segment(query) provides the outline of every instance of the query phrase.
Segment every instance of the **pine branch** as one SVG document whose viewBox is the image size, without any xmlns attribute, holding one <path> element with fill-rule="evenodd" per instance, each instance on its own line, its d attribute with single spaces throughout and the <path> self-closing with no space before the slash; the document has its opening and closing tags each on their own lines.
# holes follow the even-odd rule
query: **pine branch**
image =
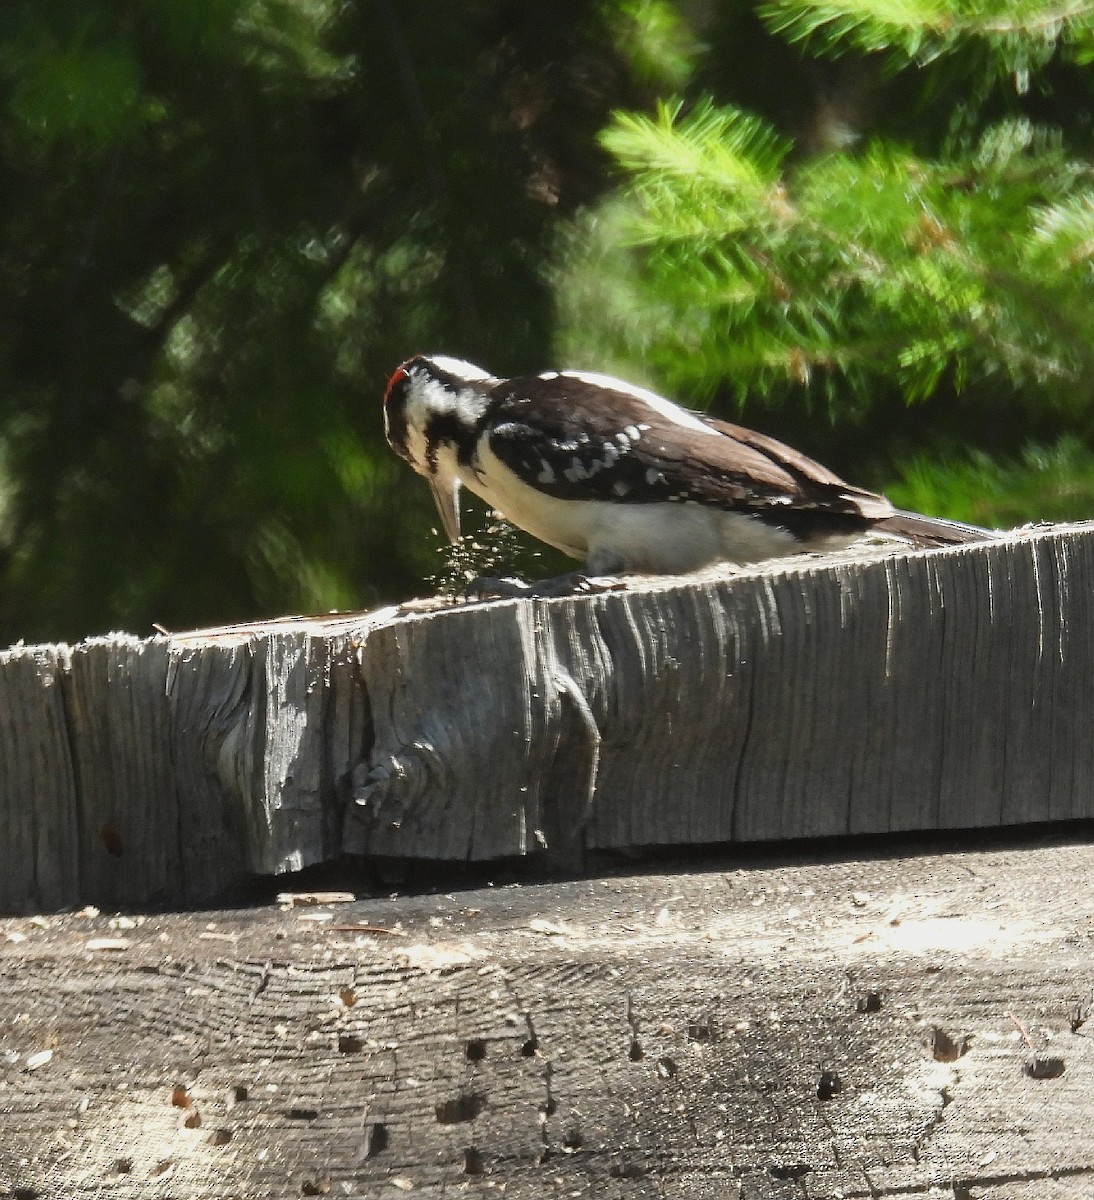
<svg viewBox="0 0 1094 1200">
<path fill-rule="evenodd" d="M 1069 161 L 1056 140 L 1019 121 L 997 126 L 960 156 L 932 161 L 880 144 L 810 160 L 785 177 L 778 168 L 785 149 L 761 123 L 707 107 L 689 118 L 667 107 L 654 118 L 622 116 L 603 140 L 620 154 L 633 179 L 613 213 L 613 237 L 631 247 L 626 257 L 596 264 L 596 310 L 582 319 L 591 345 L 614 341 L 617 358 L 638 358 L 692 395 L 709 392 L 718 380 L 732 379 L 744 392 L 813 383 L 868 404 L 878 385 L 898 384 L 910 399 L 927 398 L 947 379 L 962 387 L 975 380 L 1002 379 L 1026 394 L 1069 405 L 1083 402 L 1094 378 L 1094 318 L 1085 299 L 1094 240 L 1094 205 L 1090 164 Z M 626 295 L 626 305 L 614 315 L 604 297 Z"/>
<path fill-rule="evenodd" d="M 684 115 L 682 102 L 659 102 L 655 117 L 625 113 L 616 114 L 614 123 L 600 137 L 601 142 L 625 169 L 646 174 L 711 185 L 756 196 L 770 189 L 790 145 L 758 118 L 734 109 L 717 108 L 706 100 Z"/>
<path fill-rule="evenodd" d="M 1011 72 L 1027 72 L 1035 65 L 1043 65 L 1064 46 L 1088 46 L 1094 34 L 1094 4 L 1089 0 L 768 0 L 760 12 L 770 29 L 792 41 L 805 43 L 830 55 L 853 50 L 870 53 L 884 52 L 896 55 L 909 63 L 925 64 L 978 43 L 989 51 L 992 59 Z"/>
<path fill-rule="evenodd" d="M 1054 257 L 1060 266 L 1070 269 L 1094 261 L 1094 189 L 1087 189 L 1056 204 L 1046 206 L 1037 212 L 1031 241 L 1032 246 Z"/>
</svg>

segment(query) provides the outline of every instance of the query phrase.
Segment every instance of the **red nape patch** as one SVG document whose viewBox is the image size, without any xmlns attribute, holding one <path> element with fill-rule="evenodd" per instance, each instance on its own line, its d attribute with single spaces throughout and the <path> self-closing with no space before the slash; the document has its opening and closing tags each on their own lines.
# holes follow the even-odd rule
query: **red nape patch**
<svg viewBox="0 0 1094 1200">
<path fill-rule="evenodd" d="M 386 403 L 396 386 L 409 378 L 408 373 L 402 364 L 392 374 L 387 383 L 384 395 L 384 403 Z"/>
</svg>

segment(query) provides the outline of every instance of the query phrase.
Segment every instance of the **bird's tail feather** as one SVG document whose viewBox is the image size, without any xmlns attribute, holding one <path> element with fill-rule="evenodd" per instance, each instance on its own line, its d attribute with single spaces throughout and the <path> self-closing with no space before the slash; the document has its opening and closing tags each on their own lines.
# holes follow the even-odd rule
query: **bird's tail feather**
<svg viewBox="0 0 1094 1200">
<path fill-rule="evenodd" d="M 928 548 L 990 540 L 999 536 L 998 532 L 956 521 L 897 510 L 893 515 L 875 524 L 872 531 L 912 542 L 917 547 Z"/>
</svg>

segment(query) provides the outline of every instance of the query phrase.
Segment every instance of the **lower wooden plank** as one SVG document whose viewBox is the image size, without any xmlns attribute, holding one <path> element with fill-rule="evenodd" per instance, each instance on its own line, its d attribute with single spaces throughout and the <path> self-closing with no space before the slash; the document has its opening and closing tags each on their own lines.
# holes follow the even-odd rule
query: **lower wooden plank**
<svg viewBox="0 0 1094 1200">
<path fill-rule="evenodd" d="M 0 922 L 0 1195 L 31 1197 L 431 1196 L 480 1191 L 515 1196 L 790 1198 L 1076 1196 L 1094 1189 L 1094 1143 L 1087 1128 L 1094 1094 L 1094 846 L 1063 841 L 1036 846 L 808 863 L 722 859 L 652 874 L 289 908 L 121 918 L 81 914 Z"/>
</svg>

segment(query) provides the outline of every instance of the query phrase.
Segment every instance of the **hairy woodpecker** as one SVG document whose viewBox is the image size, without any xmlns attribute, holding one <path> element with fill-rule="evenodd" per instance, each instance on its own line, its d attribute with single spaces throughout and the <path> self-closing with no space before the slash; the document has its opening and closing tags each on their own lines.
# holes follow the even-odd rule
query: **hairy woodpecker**
<svg viewBox="0 0 1094 1200">
<path fill-rule="evenodd" d="M 464 361 L 446 356 L 414 356 L 399 366 L 389 380 L 384 399 L 385 433 L 392 448 L 429 482 L 446 534 L 455 541 L 460 535 L 459 491 L 465 485 L 519 528 L 585 563 L 589 574 L 688 572 L 718 561 L 745 563 L 793 553 L 842 547 L 873 529 L 926 546 L 978 540 L 992 535 L 972 526 L 896 511 L 885 497 L 848 484 L 823 466 L 770 437 L 687 410 L 651 391 L 602 374 L 566 371 L 502 379 Z"/>
</svg>

